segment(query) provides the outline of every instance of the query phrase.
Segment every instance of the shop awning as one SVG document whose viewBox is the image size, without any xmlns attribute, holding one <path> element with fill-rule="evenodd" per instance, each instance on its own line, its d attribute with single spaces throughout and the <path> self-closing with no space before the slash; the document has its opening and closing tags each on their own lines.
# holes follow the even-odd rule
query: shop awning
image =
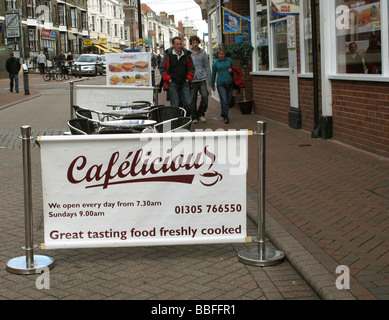
<svg viewBox="0 0 389 320">
<path fill-rule="evenodd" d="M 99 44 L 104 47 L 108 50 L 110 50 L 110 52 L 122 53 L 124 51 L 119 50 L 121 49 L 116 49 L 107 45 L 103 44 Z"/>
<path fill-rule="evenodd" d="M 94 48 L 95 47 L 102 50 L 107 53 L 109 53 L 112 52 L 100 45 L 94 44 Z"/>
<path fill-rule="evenodd" d="M 110 47 L 110 50 L 112 50 L 118 53 L 123 53 L 123 51 L 119 49 Z"/>
</svg>

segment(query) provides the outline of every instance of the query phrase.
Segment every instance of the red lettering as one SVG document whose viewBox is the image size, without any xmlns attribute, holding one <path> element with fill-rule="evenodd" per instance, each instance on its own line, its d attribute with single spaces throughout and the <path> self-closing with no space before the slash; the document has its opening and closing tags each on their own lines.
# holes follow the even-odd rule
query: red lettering
<svg viewBox="0 0 389 320">
<path fill-rule="evenodd" d="M 209 151 L 207 145 L 203 151 L 196 154 L 191 153 L 187 155 L 181 154 L 172 157 L 172 149 L 167 150 L 164 158 L 160 157 L 153 158 L 151 151 L 146 152 L 141 148 L 134 153 L 130 151 L 123 162 L 119 163 L 120 153 L 115 151 L 111 156 L 106 167 L 102 164 L 88 164 L 86 156 L 77 156 L 70 164 L 67 173 L 68 181 L 73 184 L 77 184 L 85 181 L 89 183 L 96 181 L 102 183 L 86 186 L 86 188 L 97 187 L 103 187 L 105 190 L 110 184 L 130 183 L 135 181 L 140 182 L 142 179 L 118 181 L 112 182 L 113 179 L 118 178 L 123 179 L 129 176 L 133 177 L 150 175 L 155 175 L 159 173 L 163 173 L 176 172 L 183 168 L 186 171 L 196 170 L 200 168 L 205 164 L 203 160 L 204 155 L 211 160 L 210 169 L 216 160 L 216 155 Z M 187 181 L 193 181 L 190 179 L 186 179 L 186 175 L 180 175 L 180 176 L 158 177 L 159 180 L 174 181 L 178 182 Z M 143 181 L 156 181 L 151 177 L 143 179 Z M 177 179 L 170 180 L 174 177 Z"/>
</svg>

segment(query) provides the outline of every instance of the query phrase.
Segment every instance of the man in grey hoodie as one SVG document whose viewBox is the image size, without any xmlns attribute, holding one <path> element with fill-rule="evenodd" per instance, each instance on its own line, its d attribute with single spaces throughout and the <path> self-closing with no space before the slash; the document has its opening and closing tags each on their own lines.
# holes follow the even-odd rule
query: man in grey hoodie
<svg viewBox="0 0 389 320">
<path fill-rule="evenodd" d="M 193 123 L 197 123 L 198 121 L 205 122 L 205 113 L 208 107 L 208 100 L 209 92 L 207 86 L 206 79 L 211 84 L 211 73 L 208 55 L 204 50 L 199 47 L 200 39 L 196 36 L 191 36 L 189 40 L 190 44 L 192 47 L 192 58 L 195 68 L 195 74 L 192 83 L 191 93 L 192 99 L 192 115 Z M 197 110 L 197 96 L 200 92 L 201 98 L 199 107 Z"/>
</svg>

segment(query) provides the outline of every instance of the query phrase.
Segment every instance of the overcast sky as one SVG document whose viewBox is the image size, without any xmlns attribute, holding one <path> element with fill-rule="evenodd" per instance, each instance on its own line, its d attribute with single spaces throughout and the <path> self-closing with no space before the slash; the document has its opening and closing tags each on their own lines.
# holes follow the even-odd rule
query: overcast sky
<svg viewBox="0 0 389 320">
<path fill-rule="evenodd" d="M 208 24 L 204 21 L 202 19 L 200 7 L 196 4 L 194 0 L 141 0 L 141 3 L 147 4 L 158 16 L 160 11 L 165 11 L 169 15 L 174 15 L 176 26 L 179 20 L 185 21 L 185 17 L 188 16 L 190 20 L 192 20 L 194 25 L 198 30 L 198 34 L 201 39 L 203 34 L 208 32 Z"/>
</svg>

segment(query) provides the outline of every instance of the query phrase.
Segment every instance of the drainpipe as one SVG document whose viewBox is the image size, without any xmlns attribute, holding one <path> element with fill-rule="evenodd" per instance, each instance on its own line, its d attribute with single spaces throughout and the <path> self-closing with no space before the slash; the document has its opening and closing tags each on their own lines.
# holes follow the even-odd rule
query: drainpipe
<svg viewBox="0 0 389 320">
<path fill-rule="evenodd" d="M 219 4 L 220 8 L 221 25 L 221 36 L 222 42 L 224 45 L 225 41 L 225 37 L 223 31 L 223 7 L 224 5 L 223 0 L 220 0 Z"/>
<path fill-rule="evenodd" d="M 319 110 L 319 100 L 318 96 L 319 90 L 319 81 L 318 66 L 318 54 L 317 39 L 316 16 L 316 0 L 311 0 L 311 14 L 312 36 L 313 58 L 313 88 L 314 94 L 313 98 L 314 102 L 314 128 L 311 134 L 311 138 L 319 138 L 320 134 Z"/>
</svg>

